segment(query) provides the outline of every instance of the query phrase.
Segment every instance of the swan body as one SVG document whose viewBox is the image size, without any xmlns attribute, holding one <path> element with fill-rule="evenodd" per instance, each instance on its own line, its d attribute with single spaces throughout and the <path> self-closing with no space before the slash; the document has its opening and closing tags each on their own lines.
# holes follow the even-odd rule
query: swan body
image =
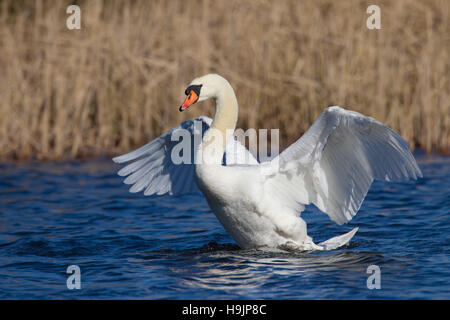
<svg viewBox="0 0 450 320">
<path fill-rule="evenodd" d="M 118 174 L 127 177 L 124 182 L 132 185 L 130 192 L 144 191 L 144 195 L 161 194 L 180 194 L 194 192 L 198 189 L 203 193 L 210 207 L 221 223 L 241 248 L 269 247 L 290 250 L 325 250 L 334 249 L 348 243 L 358 228 L 316 245 L 307 234 L 307 225 L 299 214 L 311 202 L 338 224 L 347 223 L 356 214 L 374 179 L 389 181 L 402 181 L 423 176 L 409 149 L 408 144 L 395 132 L 372 118 L 338 107 L 328 107 L 301 138 L 272 160 L 259 163 L 249 151 L 233 137 L 238 115 L 238 103 L 233 89 L 227 80 L 217 74 L 209 74 L 193 80 L 186 91 L 187 98 L 179 110 L 183 111 L 196 102 L 212 98 L 216 105 L 214 120 L 204 116 L 183 122 L 179 127 L 170 130 L 141 148 L 113 159 L 117 163 L 132 162 L 120 170 Z M 174 162 L 180 136 L 185 136 L 192 151 L 181 164 Z"/>
</svg>

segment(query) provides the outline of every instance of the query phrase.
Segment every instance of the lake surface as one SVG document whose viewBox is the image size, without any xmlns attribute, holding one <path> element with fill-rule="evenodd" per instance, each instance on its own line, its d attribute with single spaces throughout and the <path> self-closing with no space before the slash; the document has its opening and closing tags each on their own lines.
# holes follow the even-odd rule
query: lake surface
<svg viewBox="0 0 450 320">
<path fill-rule="evenodd" d="M 450 299 L 450 274 L 449 270 L 450 244 L 450 156 L 428 155 L 419 152 L 415 154 L 424 175 L 423 179 L 406 183 L 374 183 L 357 216 L 347 225 L 339 226 L 330 221 L 327 216 L 310 205 L 302 215 L 308 223 L 308 233 L 318 242 L 348 231 L 357 226 L 359 230 L 348 246 L 334 251 L 308 253 L 270 252 L 259 250 L 240 250 L 218 222 L 201 194 L 179 196 L 145 197 L 141 194 L 131 194 L 116 173 L 119 166 L 106 159 L 82 162 L 0 164 L 0 299 L 294 299 Z M 66 283 L 69 276 L 66 271 L 70 264 L 79 266 L 81 273 L 81 289 L 68 290 Z M 372 275 L 366 271 L 371 264 L 380 267 L 381 289 L 367 289 L 367 279 Z"/>
</svg>

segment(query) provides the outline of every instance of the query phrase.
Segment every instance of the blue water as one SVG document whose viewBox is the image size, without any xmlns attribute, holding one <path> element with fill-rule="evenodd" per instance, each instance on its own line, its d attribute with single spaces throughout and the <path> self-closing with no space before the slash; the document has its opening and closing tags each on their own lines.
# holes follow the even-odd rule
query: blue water
<svg viewBox="0 0 450 320">
<path fill-rule="evenodd" d="M 416 157 L 424 175 L 419 181 L 406 183 L 374 183 L 357 216 L 347 225 L 337 226 L 315 208 L 310 206 L 302 215 L 308 223 L 309 233 L 317 243 L 358 226 L 359 230 L 349 246 L 333 251 L 309 253 L 269 252 L 257 250 L 240 250 L 221 226 L 200 194 L 180 196 L 146 197 L 140 194 L 129 194 L 116 173 L 118 166 L 107 160 L 81 162 L 0 164 L 0 299 L 131 299 L 367 299 L 450 298 L 450 273 L 448 269 L 450 253 L 450 157 L 418 153 Z M 81 289 L 69 290 L 66 285 L 68 265 L 79 265 L 81 272 Z M 367 289 L 367 267 L 374 264 L 380 267 L 381 289 Z"/>
</svg>

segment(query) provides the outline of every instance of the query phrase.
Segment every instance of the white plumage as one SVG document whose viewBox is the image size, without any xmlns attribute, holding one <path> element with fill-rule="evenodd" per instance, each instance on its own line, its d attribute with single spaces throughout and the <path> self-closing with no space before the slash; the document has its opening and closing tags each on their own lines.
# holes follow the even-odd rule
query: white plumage
<svg viewBox="0 0 450 320">
<path fill-rule="evenodd" d="M 181 110 L 198 101 L 214 98 L 216 102 L 216 112 L 214 120 L 204 116 L 183 122 L 179 127 L 170 130 L 141 148 L 113 159 L 117 163 L 132 162 L 119 171 L 119 175 L 127 177 L 124 182 L 131 185 L 130 192 L 144 191 L 145 195 L 170 193 L 174 195 L 195 192 L 199 187 L 220 222 L 242 248 L 263 247 L 302 250 L 315 250 L 333 249 L 347 243 L 356 232 L 357 228 L 345 234 L 316 245 L 307 234 L 306 224 L 299 214 L 311 202 L 338 224 L 347 223 L 357 213 L 373 180 L 400 181 L 423 176 L 408 148 L 408 144 L 395 132 L 374 119 L 336 106 L 325 109 L 304 135 L 278 156 L 267 162 L 259 163 L 250 152 L 230 135 L 235 128 L 238 108 L 234 92 L 228 81 L 218 75 L 210 74 L 193 80 L 188 88 L 201 86 L 197 100 L 186 102 Z M 189 138 L 192 153 L 184 158 L 183 164 L 174 163 L 174 153 L 179 155 L 179 137 Z M 218 138 L 212 133 L 221 133 L 226 140 Z"/>
</svg>

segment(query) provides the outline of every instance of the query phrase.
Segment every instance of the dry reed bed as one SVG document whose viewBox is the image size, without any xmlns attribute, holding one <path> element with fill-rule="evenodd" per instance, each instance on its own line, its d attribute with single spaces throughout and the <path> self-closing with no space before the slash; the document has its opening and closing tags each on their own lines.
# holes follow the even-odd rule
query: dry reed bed
<svg viewBox="0 0 450 320">
<path fill-rule="evenodd" d="M 183 120 L 202 114 L 213 115 L 212 102 L 197 104 L 188 112 L 180 113 L 176 110 L 182 100 L 185 87 L 192 78 L 210 72 L 220 73 L 230 80 L 236 91 L 240 105 L 239 128 L 280 128 L 282 147 L 294 141 L 305 131 L 324 108 L 330 105 L 340 105 L 374 117 L 396 130 L 414 147 L 420 146 L 430 151 L 448 152 L 450 148 L 449 43 L 449 1 L 377 1 L 381 8 L 382 30 L 368 30 L 365 25 L 367 1 L 153 1 L 76 1 L 82 9 L 82 30 L 70 31 L 66 27 L 68 1 L 29 1 L 19 2 L 2 0 L 0 7 L 0 159 L 58 159 L 124 152 L 149 140 Z"/>
</svg>

